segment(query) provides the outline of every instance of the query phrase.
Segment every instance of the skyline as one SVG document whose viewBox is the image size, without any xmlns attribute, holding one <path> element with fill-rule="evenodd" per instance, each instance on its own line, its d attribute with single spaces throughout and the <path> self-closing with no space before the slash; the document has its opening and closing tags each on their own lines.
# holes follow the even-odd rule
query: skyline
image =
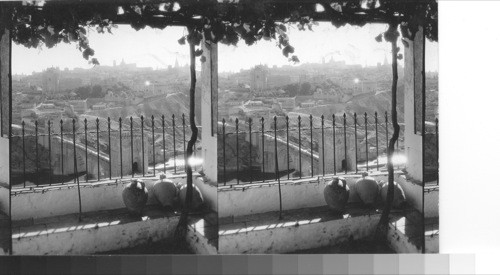
<svg viewBox="0 0 500 275">
<path fill-rule="evenodd" d="M 377 43 L 374 38 L 388 27 L 382 24 L 369 24 L 363 27 L 355 27 L 348 25 L 337 29 L 329 23 L 320 23 L 310 31 L 300 31 L 293 27 L 289 27 L 290 42 L 295 48 L 295 53 L 300 59 L 300 63 L 294 64 L 281 54 L 281 50 L 276 46 L 274 41 L 266 41 L 262 40 L 251 46 L 247 45 L 243 42 L 239 42 L 238 46 L 218 45 L 219 73 L 236 72 L 261 64 L 271 66 L 279 66 L 287 65 L 298 66 L 305 63 L 321 63 L 324 57 L 327 62 L 332 58 L 337 61 L 344 61 L 348 64 L 358 64 L 364 66 L 374 66 L 378 63 L 383 63 L 385 58 L 390 59 L 390 44 L 385 42 Z M 121 25 L 113 30 L 113 34 L 98 34 L 94 31 L 89 31 L 89 39 L 91 47 L 95 50 L 95 56 L 102 65 L 112 66 L 114 60 L 118 65 L 122 59 L 127 63 L 136 63 L 138 67 L 151 67 L 155 69 L 166 69 L 170 65 L 174 66 L 176 59 L 181 66 L 189 62 L 189 51 L 187 45 L 181 45 L 176 41 L 187 32 L 184 27 L 169 27 L 162 30 L 148 28 L 137 31 L 126 25 Z M 28 75 L 34 72 L 39 72 L 51 67 L 68 68 L 93 68 L 81 55 L 75 44 L 61 44 L 51 49 L 44 48 L 29 49 L 19 45 L 13 44 L 12 51 L 12 75 Z M 426 71 L 439 71 L 438 64 L 438 43 L 426 43 Z M 198 61 L 197 69 L 201 69 Z"/>
</svg>

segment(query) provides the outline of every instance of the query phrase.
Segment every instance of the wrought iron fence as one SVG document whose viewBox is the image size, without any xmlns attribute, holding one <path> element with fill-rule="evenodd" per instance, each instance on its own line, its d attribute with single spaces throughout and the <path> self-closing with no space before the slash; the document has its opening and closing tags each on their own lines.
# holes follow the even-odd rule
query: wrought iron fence
<svg viewBox="0 0 500 275">
<path fill-rule="evenodd" d="M 173 115 L 170 119 L 162 115 L 159 119 L 152 116 L 148 119 L 144 116 L 113 120 L 109 117 L 103 122 L 100 118 L 90 119 L 69 119 L 56 121 L 46 120 L 22 121 L 20 125 L 13 125 L 11 165 L 11 173 L 14 187 L 21 187 L 26 188 L 28 181 L 37 186 L 65 184 L 77 181 L 80 177 L 87 182 L 139 176 L 155 176 L 158 171 L 166 172 L 168 170 L 174 173 L 184 172 L 186 167 L 186 135 L 191 136 L 190 124 L 186 124 L 186 118 L 183 113 L 180 118 Z M 196 148 L 199 143 L 199 138 L 193 155 L 197 154 Z M 195 170 L 200 167 L 194 166 Z"/>
<path fill-rule="evenodd" d="M 357 173 L 361 171 L 384 170 L 387 163 L 387 146 L 392 135 L 392 129 L 386 112 L 381 116 L 376 112 L 372 115 L 364 114 L 360 117 L 356 113 L 349 115 L 345 113 L 341 116 L 336 115 L 316 117 L 290 116 L 274 117 L 266 121 L 263 116 L 256 122 L 251 117 L 243 120 L 238 118 L 226 120 L 219 122 L 219 183 L 223 185 L 272 181 L 282 178 L 290 179 L 295 178 L 311 177 L 328 174 L 346 173 Z M 400 124 L 401 128 L 400 136 L 396 144 L 396 150 L 393 162 L 396 168 L 400 169 L 404 167 L 404 125 Z"/>
</svg>

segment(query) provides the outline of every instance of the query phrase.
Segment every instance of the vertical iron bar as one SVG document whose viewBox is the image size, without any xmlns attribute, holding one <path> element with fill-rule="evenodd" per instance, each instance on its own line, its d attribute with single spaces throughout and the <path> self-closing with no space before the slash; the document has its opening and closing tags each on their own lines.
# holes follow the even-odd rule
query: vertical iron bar
<svg viewBox="0 0 500 275">
<path fill-rule="evenodd" d="M 322 115 L 321 118 L 321 126 L 322 144 L 322 171 L 323 177 L 325 174 L 325 158 L 324 141 L 324 115 Z"/>
<path fill-rule="evenodd" d="M 64 182 L 64 160 L 63 141 L 63 121 L 61 118 L 60 123 L 60 130 L 61 148 L 61 183 L 62 185 Z"/>
<path fill-rule="evenodd" d="M 252 132 L 251 130 L 252 118 L 250 118 L 248 119 L 249 135 L 249 151 L 250 155 L 249 159 L 250 175 L 250 182 L 251 184 L 253 180 L 252 165 Z"/>
<path fill-rule="evenodd" d="M 109 177 L 110 181 L 112 177 L 112 159 L 111 138 L 111 121 L 109 116 L 108 118 L 108 141 L 109 159 Z"/>
<path fill-rule="evenodd" d="M 134 175 L 134 165 L 133 148 L 133 119 L 131 115 L 130 120 L 130 134 L 131 154 L 131 176 L 133 179 Z"/>
<path fill-rule="evenodd" d="M 77 181 L 78 176 L 77 169 L 74 169 L 77 167 L 76 148 L 76 133 L 75 120 L 73 117 L 72 121 L 73 139 L 73 152 L 74 156 L 73 158 L 74 166 L 73 164 L 74 170 L 74 183 L 78 182 Z"/>
<path fill-rule="evenodd" d="M 264 157 L 265 151 L 265 147 L 264 142 L 265 144 L 264 135 L 264 119 L 265 118 L 261 117 L 261 128 L 262 150 L 262 173 L 263 177 L 262 181 L 264 182 L 265 180 L 265 155 Z"/>
<path fill-rule="evenodd" d="M 399 142 L 400 136 L 396 141 L 396 152 L 398 152 L 400 151 L 399 148 L 400 150 L 399 146 Z"/>
<path fill-rule="evenodd" d="M 97 142 L 96 146 L 97 148 L 97 180 L 100 181 L 100 135 L 99 122 L 99 118 L 96 118 L 96 124 Z"/>
<path fill-rule="evenodd" d="M 80 186 L 78 176 L 77 162 L 76 151 L 76 134 L 75 125 L 75 121 L 73 118 L 72 122 L 73 130 L 73 160 L 74 166 L 73 166 L 75 177 L 75 181 L 77 185 L 78 190 L 79 206 L 79 221 L 83 220 L 82 219 L 81 197 L 80 190 Z"/>
<path fill-rule="evenodd" d="M 399 145 L 399 140 L 403 138 L 403 134 L 402 136 L 401 133 L 396 141 L 396 148 L 395 152 L 399 155 L 399 154 L 401 151 Z M 404 125 L 401 125 L 400 132 L 404 131 Z M 400 169 L 401 165 L 401 163 L 398 163 L 397 168 L 398 169 Z M 423 127 L 425 127 L 425 115 L 424 118 L 424 122 Z M 425 143 L 425 139 L 423 142 L 423 146 Z M 423 133 L 422 136 L 425 136 L 425 133 Z M 397 117 L 397 112 L 396 114 L 396 119 Z M 422 104 L 425 105 L 425 104 L 426 103 Z M 426 129 L 422 130 L 425 131 L 425 130 Z"/>
<path fill-rule="evenodd" d="M 182 116 L 182 120 L 183 136 L 183 143 L 184 161 L 184 170 L 186 171 L 187 168 L 186 163 L 187 165 L 186 145 L 186 141 L 185 120 L 185 115 L 183 112 Z"/>
<path fill-rule="evenodd" d="M 120 116 L 119 121 L 119 139 L 120 157 L 120 178 L 123 178 L 123 165 L 122 148 L 122 119 Z"/>
<path fill-rule="evenodd" d="M 439 150 L 439 128 L 438 124 L 439 124 L 438 118 L 436 118 L 435 121 L 436 140 L 436 146 L 437 164 L 437 185 L 439 185 Z"/>
<path fill-rule="evenodd" d="M 84 128 L 85 146 L 85 168 L 86 178 L 86 182 L 88 182 L 88 147 L 87 130 L 87 118 L 85 118 L 84 121 Z"/>
<path fill-rule="evenodd" d="M 310 147 L 310 151 L 311 157 L 310 155 L 311 165 L 311 177 L 315 176 L 314 175 L 313 164 L 314 159 L 313 158 L 313 117 L 311 113 L 310 115 Z"/>
<path fill-rule="evenodd" d="M 163 152 L 163 164 L 164 162 L 163 168 L 163 172 L 166 173 L 166 154 L 165 137 L 165 117 L 166 116 L 162 115 L 162 134 Z"/>
<path fill-rule="evenodd" d="M 175 122 L 175 114 L 172 114 L 172 121 L 173 139 L 173 148 L 174 154 L 173 152 L 174 162 L 174 172 L 175 174 L 177 170 L 176 161 L 176 139 Z"/>
<path fill-rule="evenodd" d="M 25 147 L 25 124 L 24 119 L 21 124 L 22 126 L 22 149 L 23 155 L 22 153 L 23 165 L 23 188 L 27 187 L 26 186 L 26 171 L 25 156 L 26 152 Z"/>
<path fill-rule="evenodd" d="M 279 168 L 277 167 L 278 163 L 277 160 L 278 156 L 277 141 L 277 118 L 278 117 L 274 116 L 274 137 L 275 161 L 275 179 L 278 180 L 279 178 Z"/>
<path fill-rule="evenodd" d="M 239 177 L 239 122 L 238 118 L 235 119 L 236 133 L 236 173 L 237 183 L 238 185 L 240 180 Z"/>
<path fill-rule="evenodd" d="M 358 173 L 358 168 L 357 164 L 358 162 L 357 149 L 357 115 L 358 114 L 354 113 L 354 138 L 355 156 L 355 173 Z"/>
<path fill-rule="evenodd" d="M 386 149 L 387 159 L 387 163 L 389 162 L 389 158 L 388 160 L 389 154 L 388 150 L 389 146 L 389 140 L 388 135 L 389 137 L 388 128 L 388 115 L 386 110 L 385 112 L 385 122 L 386 138 Z"/>
<path fill-rule="evenodd" d="M 35 178 L 35 184 L 38 185 L 40 176 L 39 173 L 39 167 L 38 148 L 38 122 L 39 121 L 35 120 L 35 171 L 36 169 Z"/>
<path fill-rule="evenodd" d="M 286 119 L 286 140 L 287 158 L 287 179 L 290 179 L 290 170 L 289 163 L 290 165 L 289 152 L 289 118 L 287 114 Z"/>
<path fill-rule="evenodd" d="M 400 134 L 397 140 L 396 141 L 396 146 L 397 150 L 396 151 L 398 154 L 398 156 L 401 151 L 399 145 L 399 140 L 403 138 L 404 135 Z M 404 125 L 401 125 L 400 128 L 400 133 L 404 131 Z M 401 163 L 398 163 L 398 167 L 396 168 L 400 169 L 401 167 Z M 424 123 L 423 127 L 425 127 L 425 120 Z M 425 143 L 425 141 L 423 141 L 423 146 Z M 396 114 L 396 119 L 397 117 L 397 112 Z M 425 133 L 422 135 L 425 136 Z M 425 129 L 424 130 L 425 132 Z"/>
<path fill-rule="evenodd" d="M 301 180 L 302 176 L 302 165 L 301 161 L 302 157 L 301 142 L 301 118 L 299 114 L 298 119 L 298 139 L 299 145 L 298 143 L 299 149 L 299 177 Z"/>
<path fill-rule="evenodd" d="M 333 161 L 334 171 L 334 175 L 336 175 L 336 123 L 335 114 L 332 114 L 332 128 L 333 136 L 332 134 L 333 140 Z"/>
<path fill-rule="evenodd" d="M 364 115 L 365 125 L 365 147 L 366 153 L 365 151 L 366 161 L 366 171 L 370 170 L 369 169 L 368 161 L 369 155 L 368 148 L 369 150 L 368 143 L 368 131 L 367 127 L 368 121 L 367 113 L 365 111 Z"/>
<path fill-rule="evenodd" d="M 193 148 L 193 158 L 196 159 L 197 159 L 197 145 L 198 141 L 197 139 L 194 143 Z M 199 170 L 197 168 L 197 166 L 196 161 L 193 165 L 194 172 L 195 171 Z M 198 128 L 198 126 L 195 127 Z"/>
<path fill-rule="evenodd" d="M 152 114 L 151 118 L 152 124 L 151 129 L 152 127 L 152 140 L 153 164 L 153 176 L 157 175 L 156 174 L 156 167 L 155 150 L 155 140 L 154 123 L 154 117 Z"/>
<path fill-rule="evenodd" d="M 346 113 L 344 113 L 343 115 L 343 119 L 344 137 L 344 158 L 345 164 L 344 169 L 344 173 L 347 174 L 347 141 L 346 124 Z"/>
<path fill-rule="evenodd" d="M 142 173 L 144 178 L 145 174 L 145 173 L 147 165 L 145 162 L 145 155 L 144 138 L 144 118 L 142 114 L 141 117 L 141 140 L 142 158 Z"/>
<path fill-rule="evenodd" d="M 275 139 L 274 137 L 275 155 L 275 169 L 276 177 L 278 182 L 279 200 L 280 206 L 279 211 L 279 218 L 281 221 L 282 217 L 282 203 L 281 186 L 279 172 L 278 156 L 277 141 L 277 119 L 275 115 L 274 118 L 274 133 Z"/>
<path fill-rule="evenodd" d="M 222 140 L 223 146 L 223 180 L 225 186 L 226 184 L 226 156 L 225 149 L 226 145 L 225 136 L 225 120 L 223 117 L 222 122 L 222 136 L 223 142 Z"/>
<path fill-rule="evenodd" d="M 379 149 L 378 144 L 379 146 L 378 137 L 378 115 L 376 111 L 375 113 L 375 124 L 376 142 L 376 158 L 377 172 L 379 169 Z"/>
<path fill-rule="evenodd" d="M 49 187 L 52 183 L 52 163 L 51 142 L 51 133 L 50 120 L 48 120 L 48 140 L 49 158 L 49 175 L 48 173 L 49 179 Z"/>
</svg>

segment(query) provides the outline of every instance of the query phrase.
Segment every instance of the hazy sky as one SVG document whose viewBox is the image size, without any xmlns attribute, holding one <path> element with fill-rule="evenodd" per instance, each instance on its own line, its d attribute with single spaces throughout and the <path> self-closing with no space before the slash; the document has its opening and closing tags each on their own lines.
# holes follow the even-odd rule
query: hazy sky
<svg viewBox="0 0 500 275">
<path fill-rule="evenodd" d="M 313 62 L 321 62 L 323 57 L 328 61 L 332 57 L 336 60 L 345 60 L 348 64 L 375 65 L 379 62 L 383 62 L 386 55 L 390 62 L 390 45 L 385 42 L 379 43 L 375 41 L 374 37 L 386 29 L 386 25 L 378 24 L 370 24 L 363 27 L 346 26 L 337 29 L 329 23 L 321 23 L 310 31 L 300 31 L 294 28 L 289 28 L 290 43 L 295 47 L 295 51 L 302 63 Z M 169 27 L 163 30 L 147 28 L 137 32 L 127 25 L 121 25 L 110 34 L 99 34 L 90 31 L 89 38 L 90 44 L 96 52 L 95 56 L 102 65 L 112 65 L 115 59 L 118 64 L 123 59 L 128 63 L 135 63 L 139 66 L 143 67 L 164 68 L 175 63 L 176 57 L 181 65 L 188 63 L 188 45 L 179 45 L 177 41 L 186 31 L 183 27 Z M 48 67 L 73 68 L 78 67 L 87 68 L 91 67 L 78 50 L 75 44 L 61 44 L 51 49 L 44 48 L 36 49 L 30 49 L 14 44 L 12 52 L 13 59 L 12 66 L 13 74 L 29 74 L 34 71 L 41 71 Z M 275 41 L 260 41 L 256 45 L 248 46 L 242 41 L 237 47 L 219 45 L 219 72 L 236 71 L 249 68 L 257 64 L 278 65 L 278 66 L 291 64 L 282 54 Z M 438 71 L 438 43 L 427 43 L 426 66 L 427 71 Z"/>
</svg>

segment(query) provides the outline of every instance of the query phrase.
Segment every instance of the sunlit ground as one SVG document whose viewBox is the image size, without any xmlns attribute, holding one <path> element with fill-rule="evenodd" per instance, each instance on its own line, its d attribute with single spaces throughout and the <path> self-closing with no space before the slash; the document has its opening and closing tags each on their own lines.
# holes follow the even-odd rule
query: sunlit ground
<svg viewBox="0 0 500 275">
<path fill-rule="evenodd" d="M 407 159 L 405 155 L 402 153 L 395 152 L 392 158 L 392 162 L 395 167 L 402 167 L 407 164 Z M 380 155 L 378 158 L 378 163 L 377 163 L 377 159 L 369 161 L 368 166 L 372 168 L 377 167 L 377 164 L 378 164 L 379 167 L 386 167 L 388 163 L 388 160 L 387 155 L 383 154 L 385 155 Z M 364 168 L 366 166 L 366 162 L 361 162 L 363 163 L 358 163 L 358 167 L 360 168 Z"/>
<path fill-rule="evenodd" d="M 168 171 L 173 171 L 175 166 L 176 167 L 178 171 L 184 169 L 185 163 L 184 157 L 180 156 L 175 157 L 177 158 L 173 158 L 169 159 L 166 163 L 160 162 L 155 164 L 154 169 L 158 171 L 160 171 L 164 169 L 164 168 Z M 196 169 L 202 165 L 204 160 L 200 157 L 194 156 L 190 158 L 188 162 L 192 167 Z"/>
<path fill-rule="evenodd" d="M 407 160 L 406 156 L 403 154 L 394 154 L 392 158 L 392 163 L 395 165 L 402 165 L 406 164 Z M 387 165 L 388 161 L 388 159 L 386 155 L 382 155 L 384 156 L 379 156 L 378 161 L 379 159 L 379 164 Z"/>
</svg>

